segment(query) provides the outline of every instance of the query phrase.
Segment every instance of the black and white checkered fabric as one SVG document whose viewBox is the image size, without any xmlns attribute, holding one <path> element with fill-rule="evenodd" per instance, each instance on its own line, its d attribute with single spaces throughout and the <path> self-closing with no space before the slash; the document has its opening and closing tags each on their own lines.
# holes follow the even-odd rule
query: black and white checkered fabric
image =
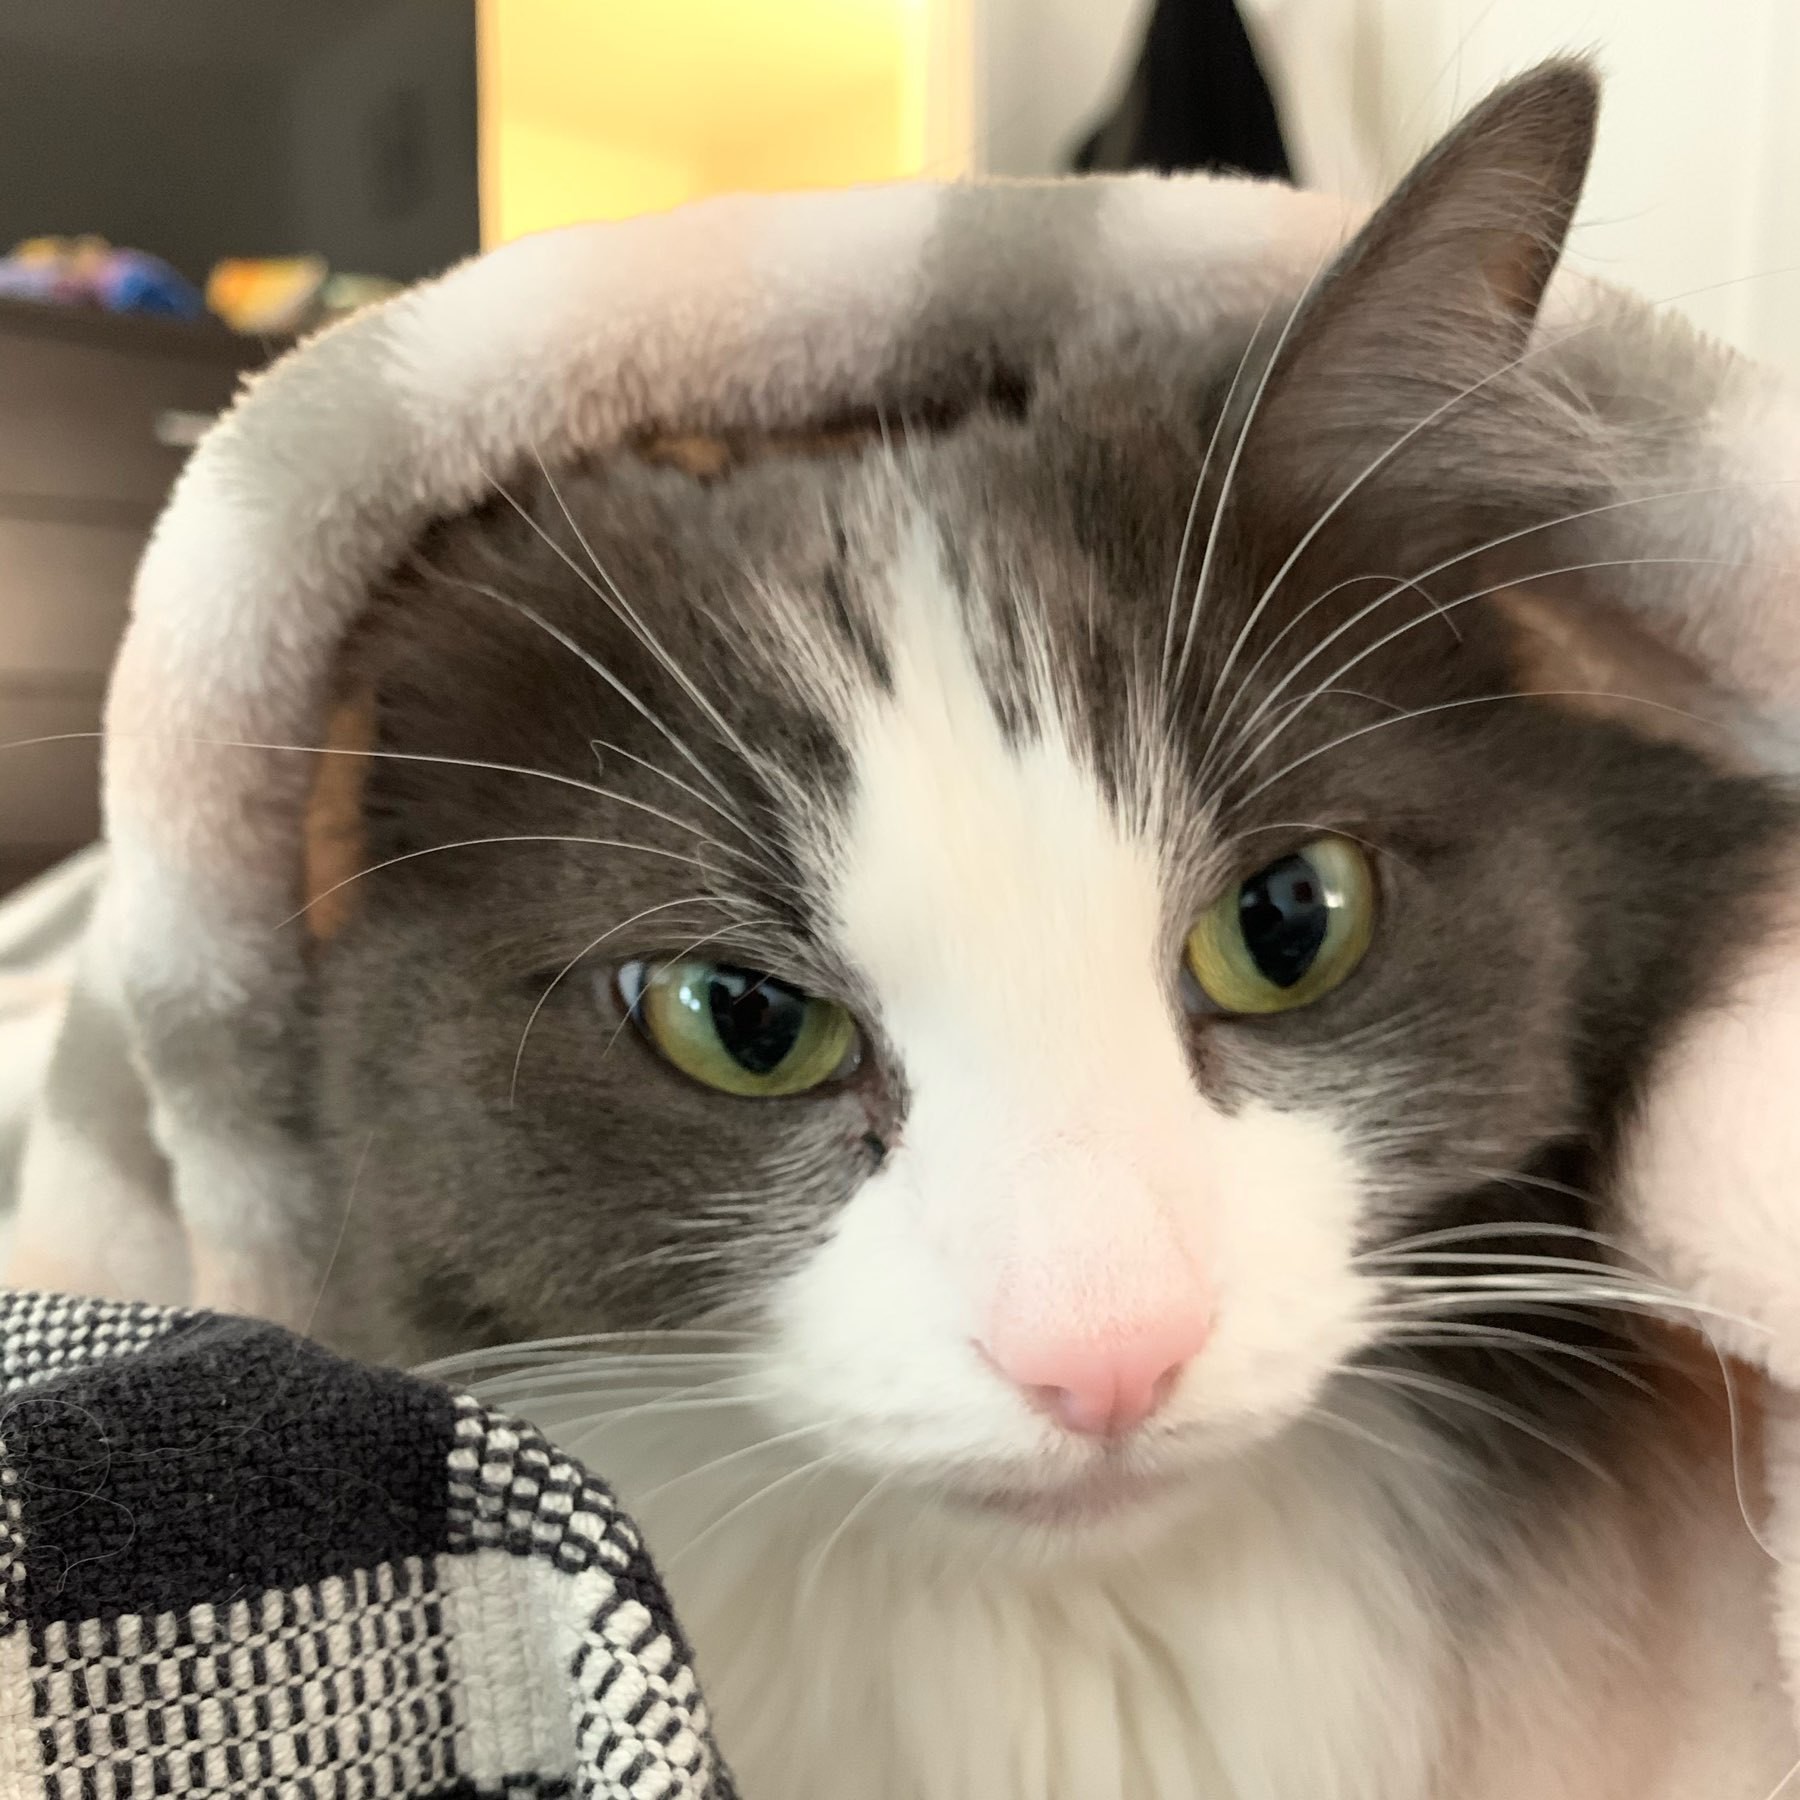
<svg viewBox="0 0 1800 1800">
<path fill-rule="evenodd" d="M 347 1364 L 306 1341 L 254 1321 L 19 1293 L 0 1295 L 0 1797 L 113 1800 L 164 1794 L 321 1800 L 545 1800 L 731 1800 L 687 1649 L 636 1531 L 602 1485 L 526 1426 L 414 1377 Z"/>
</svg>

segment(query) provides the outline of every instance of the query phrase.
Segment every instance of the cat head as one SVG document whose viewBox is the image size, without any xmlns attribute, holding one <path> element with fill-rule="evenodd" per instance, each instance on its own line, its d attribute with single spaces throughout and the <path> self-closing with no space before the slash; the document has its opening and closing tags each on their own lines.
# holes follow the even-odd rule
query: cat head
<svg viewBox="0 0 1800 1800">
<path fill-rule="evenodd" d="M 1534 360 L 1533 322 L 1579 195 L 1596 104 L 1586 72 L 1557 65 L 1495 95 L 1446 140 L 1296 302 L 1196 342 L 1128 343 L 1005 381 L 967 411 L 852 422 L 830 443 L 690 446 L 513 473 L 491 501 L 432 530 L 379 596 L 343 668 L 347 770 L 316 809 L 313 1114 L 330 1193 L 352 1192 L 325 1317 L 362 1349 L 409 1355 L 594 1331 L 711 1327 L 749 1334 L 759 1408 L 829 1454 L 976 1509 L 1057 1523 L 1091 1519 L 1316 1416 L 1345 1382 L 1455 1378 L 1499 1398 L 1443 1427 L 1477 1453 L 1530 1459 L 1535 1437 L 1494 1424 L 1495 1406 L 1551 1426 L 1580 1402 L 1503 1347 L 1523 1307 L 1538 1345 L 1596 1328 L 1534 1313 L 1524 1255 L 1573 1263 L 1586 1293 L 1603 1279 L 1611 1158 L 1651 1056 L 1713 982 L 1711 945 L 1754 930 L 1789 816 L 1712 741 L 1704 679 L 1620 636 L 1582 521 L 1606 504 L 1623 447 Z"/>
</svg>

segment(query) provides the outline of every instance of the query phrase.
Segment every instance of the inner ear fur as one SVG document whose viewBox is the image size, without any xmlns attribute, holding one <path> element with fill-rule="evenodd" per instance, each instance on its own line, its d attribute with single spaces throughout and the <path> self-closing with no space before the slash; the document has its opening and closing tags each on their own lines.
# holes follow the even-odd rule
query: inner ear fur
<svg viewBox="0 0 1800 1800">
<path fill-rule="evenodd" d="M 1477 106 L 1418 163 L 1342 254 L 1302 314 L 1291 357 L 1292 368 L 1352 380 L 1364 369 L 1386 371 L 1416 363 L 1423 349 L 1456 337 L 1497 365 L 1524 348 L 1573 220 L 1591 158 L 1600 103 L 1597 77 L 1584 61 L 1558 59 L 1506 84 Z"/>
<path fill-rule="evenodd" d="M 1599 86 L 1584 62 L 1552 62 L 1499 90 L 1476 108 L 1416 166 L 1305 298 L 1270 366 L 1267 398 L 1244 443 L 1259 516 L 1290 544 L 1356 480 L 1361 495 L 1355 514 L 1380 514 L 1416 536 L 1453 512 L 1495 532 L 1571 509 L 1595 470 L 1589 423 L 1528 354 L 1537 314 L 1579 202 L 1594 138 Z"/>
<path fill-rule="evenodd" d="M 1733 702 L 1700 665 L 1659 638 L 1616 601 L 1592 592 L 1561 594 L 1521 584 L 1494 595 L 1494 605 L 1510 630 L 1513 667 L 1518 686 L 1573 714 L 1606 720 L 1651 741 L 1683 744 L 1719 766 L 1736 770 L 1751 767 L 1732 726 Z"/>
<path fill-rule="evenodd" d="M 364 684 L 340 699 L 331 712 L 303 818 L 302 877 L 305 928 L 314 942 L 325 942 L 338 934 L 354 915 L 357 901 L 356 877 L 365 868 L 367 835 L 362 805 L 370 754 L 376 742 L 376 701 L 372 686 Z"/>
</svg>

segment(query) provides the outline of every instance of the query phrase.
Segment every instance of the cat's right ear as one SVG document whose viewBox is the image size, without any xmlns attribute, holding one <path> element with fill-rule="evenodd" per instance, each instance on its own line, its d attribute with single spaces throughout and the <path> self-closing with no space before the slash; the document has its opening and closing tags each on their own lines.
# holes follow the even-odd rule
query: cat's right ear
<svg viewBox="0 0 1800 1800">
<path fill-rule="evenodd" d="M 1409 349 L 1389 335 L 1397 324 L 1478 340 L 1497 359 L 1522 350 L 1573 219 L 1591 157 L 1599 108 L 1598 78 L 1586 62 L 1567 60 L 1548 63 L 1491 94 L 1426 155 L 1362 229 L 1323 283 L 1300 326 L 1292 356 L 1295 368 L 1323 361 L 1347 369 L 1412 366 Z M 1376 356 L 1374 365 L 1347 357 L 1352 344 Z"/>
<path fill-rule="evenodd" d="M 1414 458 L 1415 470 L 1473 468 L 1499 451 L 1513 467 L 1530 448 L 1493 441 L 1497 430 L 1517 430 L 1517 412 L 1503 405 L 1508 375 L 1525 353 L 1544 293 L 1561 255 L 1579 201 L 1594 141 L 1600 92 L 1595 74 L 1584 61 L 1564 60 L 1547 63 L 1490 95 L 1425 156 L 1303 299 L 1275 359 L 1256 436 L 1280 464 L 1280 486 L 1315 507 L 1378 449 L 1434 415 L 1429 458 Z"/>
</svg>

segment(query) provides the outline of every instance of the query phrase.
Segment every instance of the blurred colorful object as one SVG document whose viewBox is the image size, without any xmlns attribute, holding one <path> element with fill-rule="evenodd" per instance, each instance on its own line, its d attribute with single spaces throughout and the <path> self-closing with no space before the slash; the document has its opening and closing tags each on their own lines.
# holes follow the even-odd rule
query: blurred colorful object
<svg viewBox="0 0 1800 1800">
<path fill-rule="evenodd" d="M 206 303 L 219 318 L 239 332 L 285 334 L 293 331 L 305 322 L 330 273 L 325 259 L 313 255 L 285 258 L 232 258 L 215 263 L 207 282 Z"/>
<path fill-rule="evenodd" d="M 145 252 L 115 247 L 100 237 L 74 238 L 41 237 L 22 241 L 0 264 L 0 295 L 66 305 L 93 305 L 112 311 L 191 319 L 205 316 L 205 301 L 197 289 L 168 264 Z"/>
<path fill-rule="evenodd" d="M 324 259 L 314 256 L 267 259 L 227 259 L 216 264 L 207 282 L 206 301 L 216 315 L 239 332 L 287 335 L 322 324 L 393 292 L 397 285 L 382 278 L 331 272 Z"/>
<path fill-rule="evenodd" d="M 42 303 L 195 320 L 212 313 L 238 332 L 280 336 L 296 334 L 353 311 L 396 290 L 397 284 L 384 278 L 332 271 L 321 256 L 227 259 L 214 266 L 203 294 L 167 263 L 149 253 L 116 247 L 100 236 L 70 238 L 46 236 L 24 240 L 0 261 L 0 298 L 25 299 Z"/>
</svg>

